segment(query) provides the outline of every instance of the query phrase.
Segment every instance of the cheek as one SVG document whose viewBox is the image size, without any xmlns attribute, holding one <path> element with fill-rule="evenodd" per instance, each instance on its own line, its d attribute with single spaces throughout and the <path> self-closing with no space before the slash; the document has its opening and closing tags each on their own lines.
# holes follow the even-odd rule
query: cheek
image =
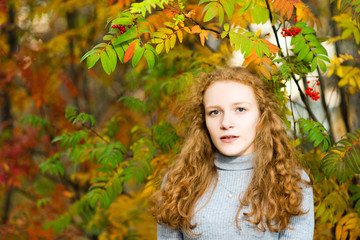
<svg viewBox="0 0 360 240">
<path fill-rule="evenodd" d="M 205 118 L 205 123 L 208 131 L 211 137 L 213 135 L 216 127 L 216 123 L 214 119 Z"/>
</svg>

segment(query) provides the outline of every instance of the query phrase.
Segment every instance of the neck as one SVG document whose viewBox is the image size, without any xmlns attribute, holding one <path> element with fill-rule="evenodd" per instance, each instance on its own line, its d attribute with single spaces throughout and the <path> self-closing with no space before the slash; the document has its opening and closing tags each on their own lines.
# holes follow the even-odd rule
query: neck
<svg viewBox="0 0 360 240">
<path fill-rule="evenodd" d="M 235 156 L 226 156 L 218 152 L 216 152 L 215 158 L 214 163 L 215 161 L 215 166 L 219 169 L 231 171 L 245 170 L 252 169 L 254 164 L 253 165 L 253 161 L 255 154 L 256 153 L 245 154 L 247 155 Z"/>
</svg>

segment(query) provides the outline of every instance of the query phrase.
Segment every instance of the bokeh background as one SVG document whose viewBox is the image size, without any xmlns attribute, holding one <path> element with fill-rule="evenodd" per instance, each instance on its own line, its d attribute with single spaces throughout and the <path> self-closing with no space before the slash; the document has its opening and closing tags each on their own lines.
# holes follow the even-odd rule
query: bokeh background
<svg viewBox="0 0 360 240">
<path fill-rule="evenodd" d="M 244 66 L 257 70 L 265 80 L 272 83 L 288 117 L 287 128 L 301 154 L 299 159 L 308 170 L 314 183 L 314 194 L 316 217 L 315 239 L 358 239 L 360 235 L 360 129 L 360 75 L 359 62 L 360 26 L 359 22 L 360 4 L 355 0 L 275 0 L 264 1 L 222 0 L 218 1 L 102 0 L 0 0 L 0 239 L 12 240 L 19 239 L 156 239 L 156 224 L 148 209 L 148 197 L 157 188 L 166 168 L 175 158 L 180 149 L 186 123 L 177 121 L 180 114 L 178 104 L 183 101 L 197 74 L 227 65 Z M 314 35 L 316 40 L 302 39 L 314 52 L 307 56 L 310 60 L 319 55 L 318 46 L 311 46 L 311 41 L 320 43 L 327 52 L 318 67 L 310 68 L 314 62 L 298 58 L 302 48 L 294 55 L 292 37 L 284 35 L 285 30 L 298 26 L 299 21 L 305 24 L 299 36 Z M 321 98 L 314 101 L 308 92 L 311 87 Z M 122 33 L 115 27 L 116 23 L 123 25 L 128 34 Z M 229 28 L 236 29 L 230 35 Z M 241 41 L 240 34 L 247 37 Z M 282 59 L 273 64 L 273 59 Z"/>
</svg>

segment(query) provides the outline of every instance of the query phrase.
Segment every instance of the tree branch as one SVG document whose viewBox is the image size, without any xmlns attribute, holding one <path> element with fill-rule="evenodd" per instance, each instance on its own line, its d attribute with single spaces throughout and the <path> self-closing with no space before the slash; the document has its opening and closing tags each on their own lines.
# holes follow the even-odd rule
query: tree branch
<svg viewBox="0 0 360 240">
<path fill-rule="evenodd" d="M 298 82 L 299 80 L 296 79 L 294 75 L 295 74 L 291 74 L 293 79 L 296 84 L 297 87 L 300 94 L 301 99 L 303 102 L 309 114 L 310 118 L 314 120 L 314 121 L 318 121 L 311 109 L 306 97 L 301 88 Z M 272 29 L 276 38 L 277 46 L 281 49 L 280 43 L 278 38 L 276 29 L 274 25 L 272 23 L 273 19 L 269 3 L 268 4 L 268 0 L 265 1 L 269 12 L 269 16 L 271 23 Z M 284 58 L 285 58 L 281 50 L 280 52 L 280 56 Z"/>
</svg>

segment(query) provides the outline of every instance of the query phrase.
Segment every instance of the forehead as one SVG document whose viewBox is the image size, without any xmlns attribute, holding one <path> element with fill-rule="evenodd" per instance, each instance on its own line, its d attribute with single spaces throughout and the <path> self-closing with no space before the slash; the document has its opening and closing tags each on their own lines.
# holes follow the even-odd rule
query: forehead
<svg viewBox="0 0 360 240">
<path fill-rule="evenodd" d="M 249 86 L 239 82 L 231 80 L 220 80 L 211 84 L 206 90 L 204 94 L 204 105 L 209 105 L 223 103 L 248 102 L 253 104 L 257 104 L 255 96 L 254 90 Z"/>
</svg>

